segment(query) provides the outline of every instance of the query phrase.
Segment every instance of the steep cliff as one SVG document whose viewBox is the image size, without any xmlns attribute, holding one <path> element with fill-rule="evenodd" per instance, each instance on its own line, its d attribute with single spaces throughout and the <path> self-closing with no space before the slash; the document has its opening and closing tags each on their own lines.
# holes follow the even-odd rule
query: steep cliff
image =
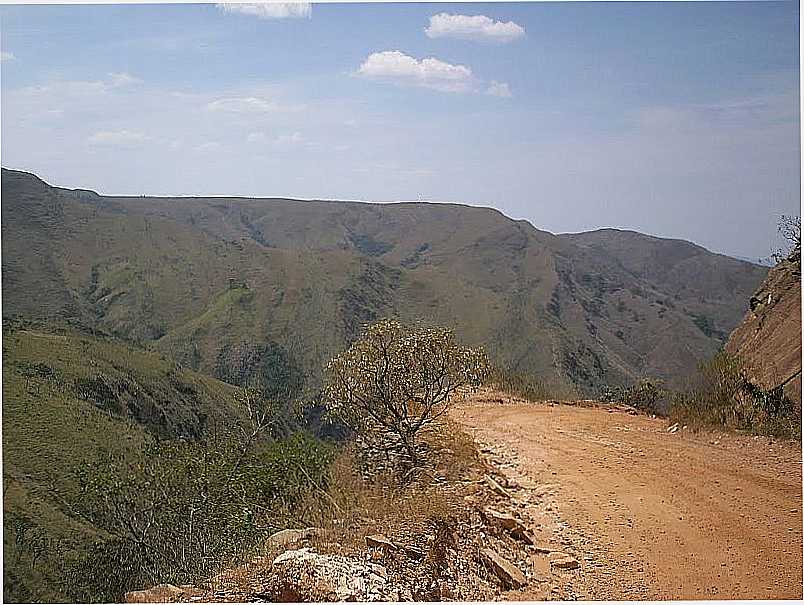
<svg viewBox="0 0 804 605">
<path fill-rule="evenodd" d="M 801 252 L 792 254 L 773 268 L 766 279 L 750 300 L 750 308 L 742 322 L 732 333 L 725 347 L 727 352 L 736 355 L 745 363 L 746 369 L 753 380 L 767 390 L 782 385 L 787 396 L 800 404 L 802 388 L 801 375 L 802 335 L 801 312 Z"/>
</svg>

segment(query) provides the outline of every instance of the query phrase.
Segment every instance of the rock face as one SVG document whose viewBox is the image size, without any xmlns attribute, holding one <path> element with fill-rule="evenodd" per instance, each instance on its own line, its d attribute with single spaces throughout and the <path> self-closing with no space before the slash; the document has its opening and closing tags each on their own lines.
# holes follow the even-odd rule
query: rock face
<svg viewBox="0 0 804 605">
<path fill-rule="evenodd" d="M 780 263 L 770 271 L 767 278 L 750 299 L 750 308 L 742 322 L 732 333 L 724 349 L 743 360 L 750 377 L 760 386 L 767 390 L 783 384 L 785 394 L 792 400 L 800 404 L 802 400 L 801 364 L 802 344 L 801 301 L 801 257 L 792 256 Z"/>
<path fill-rule="evenodd" d="M 322 602 L 343 601 L 377 601 L 400 600 L 401 595 L 390 595 L 386 569 L 379 565 L 364 562 L 343 556 L 319 554 L 308 548 L 287 551 L 273 560 L 272 573 L 274 585 L 269 592 L 272 601 L 285 602 L 316 601 Z"/>
</svg>

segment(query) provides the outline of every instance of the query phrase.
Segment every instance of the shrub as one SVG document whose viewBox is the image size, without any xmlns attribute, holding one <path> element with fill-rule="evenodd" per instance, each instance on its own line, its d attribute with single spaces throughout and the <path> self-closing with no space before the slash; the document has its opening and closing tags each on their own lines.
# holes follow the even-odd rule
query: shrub
<svg viewBox="0 0 804 605">
<path fill-rule="evenodd" d="M 324 401 L 329 413 L 361 435 L 369 437 L 378 430 L 385 431 L 398 441 L 398 445 L 413 464 L 417 463 L 416 438 L 420 431 L 446 413 L 453 394 L 462 387 L 478 388 L 489 373 L 489 364 L 483 348 L 463 348 L 457 343 L 452 330 L 419 324 L 405 326 L 393 319 L 384 319 L 368 327 L 349 349 L 332 359 L 325 368 Z"/>
<path fill-rule="evenodd" d="M 666 413 L 666 408 L 663 404 L 667 392 L 660 381 L 646 378 L 628 387 L 606 387 L 600 398 L 605 401 L 620 403 L 649 413 L 658 414 Z"/>
<path fill-rule="evenodd" d="M 85 520 L 99 530 L 99 537 L 82 558 L 67 571 L 67 593 L 80 601 L 119 601 L 125 591 L 167 582 L 181 585 L 207 576 L 250 552 L 267 533 L 279 528 L 278 515 L 311 489 L 326 486 L 326 473 L 331 457 L 330 447 L 300 433 L 286 440 L 269 441 L 270 413 L 247 394 L 245 401 L 251 423 L 198 441 L 152 441 L 135 460 L 113 455 L 79 471 L 75 480 L 81 487 L 79 498 L 63 502 L 70 515 Z"/>
<path fill-rule="evenodd" d="M 694 424 L 715 426 L 783 437 L 796 437 L 800 436 L 801 418 L 799 409 L 784 393 L 782 388 L 766 390 L 752 382 L 737 358 L 721 351 L 711 359 L 701 364 L 689 389 L 674 395 L 670 414 L 676 419 Z"/>
</svg>

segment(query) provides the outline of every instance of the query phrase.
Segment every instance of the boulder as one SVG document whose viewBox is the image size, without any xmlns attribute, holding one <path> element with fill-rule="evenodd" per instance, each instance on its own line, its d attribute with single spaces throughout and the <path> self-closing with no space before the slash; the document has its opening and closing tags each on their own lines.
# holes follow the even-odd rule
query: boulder
<svg viewBox="0 0 804 605">
<path fill-rule="evenodd" d="M 325 535 L 325 530 L 318 528 L 307 528 L 302 530 L 296 529 L 287 529 L 281 530 L 273 534 L 268 539 L 266 544 L 270 547 L 283 547 L 316 537 Z"/>
<path fill-rule="evenodd" d="M 304 540 L 304 531 L 296 529 L 285 529 L 272 534 L 267 541 L 268 546 L 283 547 Z"/>
<path fill-rule="evenodd" d="M 489 523 L 502 528 L 510 532 L 518 528 L 522 529 L 524 532 L 524 528 L 516 518 L 509 514 L 500 512 L 492 508 L 488 507 L 483 510 L 484 516 Z"/>
<path fill-rule="evenodd" d="M 153 603 L 176 602 L 185 594 L 185 590 L 176 586 L 169 584 L 161 584 L 151 588 L 142 590 L 128 592 L 124 596 L 125 603 Z"/>
<path fill-rule="evenodd" d="M 275 558 L 272 565 L 271 584 L 265 592 L 272 600 L 281 602 L 340 601 L 375 601 L 392 600 L 388 583 L 386 569 L 382 566 L 343 556 L 319 554 L 309 548 L 287 551 Z"/>
<path fill-rule="evenodd" d="M 384 550 L 391 551 L 397 550 L 398 546 L 381 534 L 367 535 L 365 538 L 366 545 L 371 548 L 380 548 Z"/>
<path fill-rule="evenodd" d="M 527 579 L 520 569 L 510 562 L 490 549 L 486 548 L 481 550 L 481 558 L 502 583 L 507 588 L 511 588 L 515 589 L 523 587 L 527 584 Z"/>
</svg>

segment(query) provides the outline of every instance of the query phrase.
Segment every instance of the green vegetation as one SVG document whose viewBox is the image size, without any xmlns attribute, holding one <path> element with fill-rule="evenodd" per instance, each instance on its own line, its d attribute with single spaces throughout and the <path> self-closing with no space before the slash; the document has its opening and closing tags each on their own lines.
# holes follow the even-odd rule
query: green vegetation
<svg viewBox="0 0 804 605">
<path fill-rule="evenodd" d="M 66 584 L 69 596 L 76 601 L 119 601 L 126 590 L 166 583 L 182 584 L 204 579 L 251 555 L 262 540 L 272 532 L 283 528 L 283 512 L 301 499 L 314 486 L 325 486 L 326 471 L 331 460 L 331 448 L 303 435 L 257 447 L 258 441 L 249 442 L 231 432 L 198 442 L 169 441 L 149 445 L 135 462 L 123 461 L 114 456 L 79 473 L 81 488 L 79 495 L 69 506 L 70 512 L 100 529 L 100 536 L 67 571 Z"/>
<path fill-rule="evenodd" d="M 765 390 L 750 380 L 738 359 L 721 351 L 710 360 L 702 364 L 688 389 L 673 396 L 670 416 L 677 421 L 700 427 L 715 427 L 794 439 L 800 438 L 801 428 L 801 409 L 785 395 L 782 388 Z"/>
<path fill-rule="evenodd" d="M 270 436 L 276 420 L 275 409 L 256 405 L 263 397 L 184 369 L 158 354 L 142 351 L 112 338 L 92 336 L 69 326 L 54 326 L 36 322 L 6 322 L 3 341 L 4 601 L 120 600 L 123 590 L 142 588 L 153 580 L 191 578 L 242 552 L 234 547 L 246 548 L 277 523 L 270 517 L 289 505 L 326 469 L 329 449 L 316 440 L 296 436 L 275 442 Z M 160 504 L 150 509 L 149 530 L 136 542 L 134 522 L 149 510 L 148 502 Z M 178 521 L 193 518 L 194 528 L 207 527 L 214 533 L 192 532 Z M 180 560 L 176 552 L 144 547 L 147 542 L 181 550 Z M 260 522 L 246 525 L 245 510 Z M 252 436 L 254 426 L 263 427 Z"/>
</svg>

